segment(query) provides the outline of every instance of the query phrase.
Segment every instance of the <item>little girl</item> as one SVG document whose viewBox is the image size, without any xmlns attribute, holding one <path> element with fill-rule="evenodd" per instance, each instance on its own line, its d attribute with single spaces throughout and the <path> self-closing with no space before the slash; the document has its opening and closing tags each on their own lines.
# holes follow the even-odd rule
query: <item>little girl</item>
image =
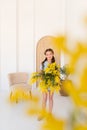
<svg viewBox="0 0 87 130">
<path fill-rule="evenodd" d="M 40 69 L 42 72 L 45 68 L 46 70 L 46 67 L 49 66 L 47 65 L 55 62 L 54 54 L 54 51 L 50 48 L 48 49 L 46 49 L 44 53 L 45 57 L 44 61 L 42 61 L 42 63 L 40 67 Z M 45 110 L 46 108 L 47 98 L 49 98 L 49 113 L 52 113 L 53 105 L 53 94 L 55 93 L 50 92 L 50 88 L 48 86 L 48 92 L 42 92 L 42 109 Z M 42 119 L 40 116 L 38 120 L 41 120 Z"/>
</svg>

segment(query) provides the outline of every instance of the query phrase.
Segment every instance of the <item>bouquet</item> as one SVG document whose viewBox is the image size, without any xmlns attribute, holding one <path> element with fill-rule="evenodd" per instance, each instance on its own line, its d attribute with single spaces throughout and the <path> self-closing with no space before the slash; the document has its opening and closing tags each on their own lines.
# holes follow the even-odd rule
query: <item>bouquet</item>
<svg viewBox="0 0 87 130">
<path fill-rule="evenodd" d="M 50 92 L 59 91 L 61 83 L 60 82 L 60 67 L 56 65 L 58 64 L 54 63 L 56 62 L 49 64 L 48 65 L 46 69 L 41 71 L 42 72 L 36 72 L 32 73 L 30 80 L 30 84 L 33 84 L 38 81 L 39 82 L 38 86 L 42 92 L 45 92 L 43 91 L 48 92 L 48 90 L 52 91 Z"/>
<path fill-rule="evenodd" d="M 60 77 L 62 81 L 67 80 L 69 76 L 72 72 L 72 70 L 68 64 L 64 65 L 64 66 L 60 68 Z"/>
</svg>

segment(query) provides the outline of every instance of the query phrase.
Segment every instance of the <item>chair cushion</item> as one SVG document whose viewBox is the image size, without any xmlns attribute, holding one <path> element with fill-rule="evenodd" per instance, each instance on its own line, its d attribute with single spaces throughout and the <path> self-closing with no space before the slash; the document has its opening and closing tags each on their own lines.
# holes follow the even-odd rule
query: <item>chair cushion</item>
<svg viewBox="0 0 87 130">
<path fill-rule="evenodd" d="M 23 83 L 19 83 L 17 84 L 11 85 L 11 91 L 13 91 L 17 89 L 18 90 L 30 91 L 31 89 L 31 87 L 27 84 Z"/>
</svg>

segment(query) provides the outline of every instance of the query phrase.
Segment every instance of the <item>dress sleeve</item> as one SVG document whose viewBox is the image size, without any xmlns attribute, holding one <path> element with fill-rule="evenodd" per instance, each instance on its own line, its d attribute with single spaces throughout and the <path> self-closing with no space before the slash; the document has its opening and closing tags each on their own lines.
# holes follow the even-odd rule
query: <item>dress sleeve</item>
<svg viewBox="0 0 87 130">
<path fill-rule="evenodd" d="M 42 63 L 40 66 L 40 70 L 43 70 L 42 65 Z"/>
</svg>

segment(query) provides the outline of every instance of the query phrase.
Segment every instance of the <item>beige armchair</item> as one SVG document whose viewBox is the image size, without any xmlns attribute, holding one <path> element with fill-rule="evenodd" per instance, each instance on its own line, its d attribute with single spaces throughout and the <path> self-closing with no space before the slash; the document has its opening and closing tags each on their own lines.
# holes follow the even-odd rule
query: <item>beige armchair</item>
<svg viewBox="0 0 87 130">
<path fill-rule="evenodd" d="M 23 100 L 23 95 L 27 96 L 26 97 L 30 95 L 31 98 L 31 87 L 28 83 L 29 76 L 28 73 L 24 72 L 16 72 L 14 73 L 9 73 L 8 76 L 9 84 L 11 92 L 10 95 L 10 100 L 13 96 L 14 94 L 15 98 L 15 101 L 18 102 L 19 100 Z M 20 94 L 18 94 L 19 91 Z"/>
</svg>

